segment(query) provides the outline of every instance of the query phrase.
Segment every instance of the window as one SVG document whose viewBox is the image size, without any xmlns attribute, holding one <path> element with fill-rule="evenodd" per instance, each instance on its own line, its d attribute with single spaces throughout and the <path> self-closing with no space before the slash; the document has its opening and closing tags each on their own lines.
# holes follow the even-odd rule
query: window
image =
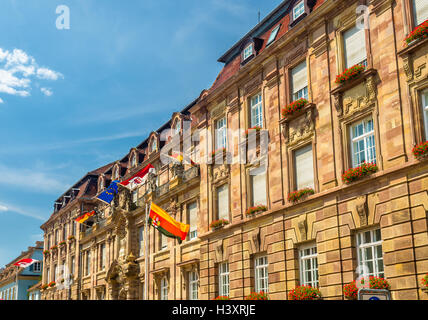
<svg viewBox="0 0 428 320">
<path fill-rule="evenodd" d="M 219 264 L 219 295 L 222 296 L 229 296 L 229 266 L 227 262 Z"/>
<path fill-rule="evenodd" d="M 259 257 L 255 258 L 255 291 L 258 292 L 263 292 L 268 293 L 269 291 L 268 278 L 268 263 L 267 256 L 261 256 L 263 257 Z"/>
<path fill-rule="evenodd" d="M 227 138 L 226 119 L 225 117 L 216 121 L 216 130 L 215 134 L 216 140 L 215 142 L 216 150 L 223 148 L 226 148 Z"/>
<path fill-rule="evenodd" d="M 137 165 L 136 155 L 134 154 L 133 153 L 131 160 L 131 166 L 133 167 Z"/>
<path fill-rule="evenodd" d="M 144 226 L 143 226 L 139 228 L 139 254 L 141 257 L 144 253 L 145 248 L 144 247 Z"/>
<path fill-rule="evenodd" d="M 294 156 L 295 178 L 295 189 L 300 190 L 306 188 L 314 188 L 314 176 L 313 159 L 312 146 L 311 144 L 294 151 Z"/>
<path fill-rule="evenodd" d="M 191 240 L 197 238 L 197 202 L 195 201 L 188 205 L 187 209 L 188 211 L 188 221 L 190 226 L 189 233 L 189 238 L 187 239 Z"/>
<path fill-rule="evenodd" d="M 55 230 L 55 244 L 58 244 L 59 234 L 59 230 L 57 230 L 59 229 Z"/>
<path fill-rule="evenodd" d="M 70 274 L 72 275 L 74 274 L 75 260 L 75 256 L 73 256 L 71 257 L 70 268 Z"/>
<path fill-rule="evenodd" d="M 257 94 L 250 99 L 251 113 L 251 127 L 260 126 L 258 127 L 263 127 L 263 123 L 262 104 L 262 96 L 261 94 Z"/>
<path fill-rule="evenodd" d="M 161 280 L 160 292 L 161 294 L 160 299 L 163 300 L 168 300 L 168 282 L 166 277 L 163 277 Z"/>
<path fill-rule="evenodd" d="M 179 134 L 181 129 L 181 123 L 179 119 L 178 121 L 176 121 L 174 132 L 175 134 Z"/>
<path fill-rule="evenodd" d="M 138 199 L 138 189 L 133 191 L 132 191 L 131 195 L 132 203 L 136 205 L 137 205 Z"/>
<path fill-rule="evenodd" d="M 305 10 L 304 1 L 300 1 L 293 9 L 293 20 L 295 20 L 300 17 L 300 16 L 304 14 Z"/>
<path fill-rule="evenodd" d="M 106 261 L 106 247 L 105 243 L 104 243 L 100 245 L 100 270 L 104 270 L 105 269 Z"/>
<path fill-rule="evenodd" d="M 160 241 L 160 250 L 164 250 L 167 249 L 168 245 L 167 237 L 161 233 L 159 233 Z"/>
<path fill-rule="evenodd" d="M 281 25 L 281 24 L 277 26 L 272 30 L 272 31 L 267 42 L 266 46 L 268 46 L 273 42 L 274 42 L 280 29 Z"/>
<path fill-rule="evenodd" d="M 62 240 L 63 240 L 65 241 L 67 237 L 67 225 L 66 223 L 63 227 L 63 229 L 62 236 L 63 234 Z"/>
<path fill-rule="evenodd" d="M 198 295 L 199 279 L 198 274 L 196 271 L 192 271 L 188 273 L 189 280 L 188 278 L 189 286 L 188 284 L 189 290 L 189 300 L 198 300 Z"/>
<path fill-rule="evenodd" d="M 357 64 L 362 64 L 367 66 L 367 58 L 365 34 L 365 30 L 357 28 L 355 25 L 354 27 L 344 32 L 343 36 L 344 40 L 345 64 L 345 68 L 349 68 Z"/>
<path fill-rule="evenodd" d="M 425 0 L 412 0 L 413 4 L 414 24 L 417 26 L 424 22 L 424 21 L 428 19 L 428 2 Z"/>
<path fill-rule="evenodd" d="M 308 98 L 308 89 L 307 72 L 306 61 L 304 61 L 292 69 L 291 74 L 292 97 L 293 101 L 295 101 L 301 98 L 309 99 Z"/>
<path fill-rule="evenodd" d="M 228 183 L 217 188 L 216 192 L 217 194 L 217 215 L 218 219 L 229 219 L 229 194 Z"/>
<path fill-rule="evenodd" d="M 371 276 L 384 277 L 384 272 L 383 257 L 382 246 L 381 233 L 379 229 L 362 232 L 357 234 L 358 260 L 358 264 L 362 270 L 360 270 L 360 274 L 362 274 L 366 277 Z"/>
<path fill-rule="evenodd" d="M 77 223 L 78 222 L 74 221 L 72 223 L 72 235 L 75 236 L 76 234 L 76 227 Z"/>
<path fill-rule="evenodd" d="M 155 152 L 157 148 L 157 143 L 156 139 L 153 139 L 152 141 L 151 148 L 151 152 Z"/>
<path fill-rule="evenodd" d="M 248 58 L 253 54 L 253 44 L 251 44 L 247 46 L 244 50 L 243 55 L 243 59 L 244 61 Z"/>
<path fill-rule="evenodd" d="M 58 267 L 55 263 L 54 268 L 54 281 L 57 282 L 58 278 L 57 280 L 58 276 Z"/>
<path fill-rule="evenodd" d="M 309 285 L 312 287 L 318 287 L 318 269 L 317 254 L 317 250 L 316 245 L 310 245 L 312 246 L 302 247 L 299 251 L 300 273 L 300 285 Z"/>
<path fill-rule="evenodd" d="M 48 284 L 49 283 L 51 278 L 50 277 L 50 269 L 48 266 L 46 273 L 46 280 L 47 278 L 46 284 Z"/>
<path fill-rule="evenodd" d="M 35 262 L 33 266 L 33 272 L 41 272 L 42 268 L 41 270 L 41 262 Z"/>
<path fill-rule="evenodd" d="M 422 110 L 424 118 L 425 136 L 425 140 L 428 140 L 428 90 L 425 90 L 422 94 Z"/>
<path fill-rule="evenodd" d="M 86 276 L 90 275 L 90 260 L 91 256 L 90 251 L 87 251 L 86 256 L 86 267 L 85 274 Z"/>
<path fill-rule="evenodd" d="M 266 188 L 266 166 L 260 166 L 260 167 L 250 170 L 249 175 L 250 173 L 251 187 L 251 206 L 260 205 L 267 205 Z"/>
<path fill-rule="evenodd" d="M 364 162 L 372 163 L 376 163 L 376 153 L 374 131 L 374 124 L 372 118 L 370 118 L 361 121 L 351 126 L 351 143 L 352 163 L 353 167 L 358 167 Z"/>
</svg>

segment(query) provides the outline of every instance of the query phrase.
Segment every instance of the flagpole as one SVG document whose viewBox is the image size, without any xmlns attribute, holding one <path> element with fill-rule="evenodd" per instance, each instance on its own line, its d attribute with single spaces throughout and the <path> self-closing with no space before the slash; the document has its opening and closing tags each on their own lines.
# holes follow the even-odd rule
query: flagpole
<svg viewBox="0 0 428 320">
<path fill-rule="evenodd" d="M 148 300 L 148 261 L 149 257 L 148 250 L 148 204 L 146 200 L 145 217 L 145 226 L 144 230 L 145 234 L 145 277 L 144 291 L 145 290 L 144 294 L 145 300 Z"/>
</svg>

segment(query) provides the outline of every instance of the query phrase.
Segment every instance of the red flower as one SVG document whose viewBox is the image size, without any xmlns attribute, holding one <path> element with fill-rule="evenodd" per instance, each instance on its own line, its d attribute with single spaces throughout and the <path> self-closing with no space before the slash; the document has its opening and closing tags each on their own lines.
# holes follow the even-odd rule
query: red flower
<svg viewBox="0 0 428 320">
<path fill-rule="evenodd" d="M 345 172 L 342 176 L 342 180 L 346 183 L 350 183 L 364 176 L 370 175 L 378 171 L 378 168 L 376 164 L 372 163 L 368 163 L 364 162 L 361 166 L 354 168 L 351 169 Z"/>
<path fill-rule="evenodd" d="M 292 192 L 288 194 L 288 201 L 290 202 L 294 202 L 294 203 L 298 201 L 303 197 L 307 195 L 312 195 L 316 192 L 311 188 L 306 188 L 304 189 Z"/>
<path fill-rule="evenodd" d="M 297 287 L 290 291 L 288 296 L 290 300 L 312 300 L 319 299 L 321 298 L 321 294 L 318 288 L 314 288 L 308 285 L 303 285 Z"/>
<path fill-rule="evenodd" d="M 423 39 L 427 37 L 428 37 L 428 20 L 425 20 L 425 21 L 414 29 L 405 39 L 405 43 L 408 45 L 412 42 L 416 40 Z"/>
<path fill-rule="evenodd" d="M 366 67 L 364 65 L 358 64 L 353 66 L 348 69 L 346 69 L 340 74 L 336 76 L 336 80 L 335 82 L 339 84 L 343 83 L 356 77 L 364 71 Z"/>
<path fill-rule="evenodd" d="M 262 291 L 258 292 L 260 293 L 252 292 L 250 295 L 246 296 L 244 300 L 269 300 L 269 298 L 268 294 Z"/>
<path fill-rule="evenodd" d="M 292 115 L 293 113 L 302 109 L 308 102 L 306 99 L 302 98 L 293 102 L 287 106 L 282 109 L 282 115 L 285 119 L 288 116 Z"/>
<path fill-rule="evenodd" d="M 261 212 L 267 211 L 267 207 L 264 205 L 256 205 L 258 206 L 251 207 L 247 209 L 246 214 L 249 215 Z"/>
<path fill-rule="evenodd" d="M 216 220 L 211 223 L 209 227 L 212 228 L 216 228 L 221 227 L 225 225 L 228 225 L 229 223 L 229 221 L 225 219 L 219 219 L 221 220 Z"/>
</svg>

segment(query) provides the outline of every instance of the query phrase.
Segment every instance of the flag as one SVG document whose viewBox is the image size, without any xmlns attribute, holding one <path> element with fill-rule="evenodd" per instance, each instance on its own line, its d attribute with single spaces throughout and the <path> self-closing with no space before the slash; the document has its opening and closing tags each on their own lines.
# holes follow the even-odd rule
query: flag
<svg viewBox="0 0 428 320">
<path fill-rule="evenodd" d="M 172 238 L 176 238 L 180 244 L 186 238 L 190 228 L 190 225 L 185 224 L 178 222 L 171 217 L 162 209 L 155 204 L 151 203 L 149 218 L 149 222 L 154 227 L 160 232 L 166 236 Z"/>
<path fill-rule="evenodd" d="M 112 200 L 113 200 L 114 196 L 118 191 L 118 187 L 117 185 L 120 181 L 118 180 L 114 180 L 116 181 L 111 182 L 110 186 L 103 192 L 97 197 L 100 200 L 109 204 L 111 204 Z"/>
<path fill-rule="evenodd" d="M 95 211 L 90 211 L 92 212 L 88 212 L 79 217 L 75 219 L 75 221 L 82 224 L 91 217 L 95 215 Z"/>
<path fill-rule="evenodd" d="M 127 180 L 124 181 L 119 184 L 127 188 L 132 190 L 141 185 L 145 183 L 147 179 L 147 174 L 150 172 L 155 173 L 155 169 L 153 165 L 152 164 L 148 164 L 148 165 L 136 174 Z"/>
<path fill-rule="evenodd" d="M 38 260 L 30 259 L 23 259 L 19 261 L 14 264 L 14 265 L 19 267 L 26 268 L 30 266 L 36 262 L 40 262 Z"/>
</svg>

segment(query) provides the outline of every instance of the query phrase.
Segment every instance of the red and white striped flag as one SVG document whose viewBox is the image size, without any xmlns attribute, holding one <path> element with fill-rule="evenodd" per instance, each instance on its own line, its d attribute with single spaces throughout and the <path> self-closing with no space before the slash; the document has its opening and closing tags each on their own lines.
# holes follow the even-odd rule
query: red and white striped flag
<svg viewBox="0 0 428 320">
<path fill-rule="evenodd" d="M 129 179 L 124 181 L 119 184 L 128 188 L 132 190 L 141 185 L 145 183 L 147 179 L 147 174 L 150 172 L 155 173 L 155 169 L 153 165 L 152 164 L 148 164 L 145 168 L 140 171 Z"/>
<path fill-rule="evenodd" d="M 14 264 L 14 265 L 19 267 L 26 268 L 30 266 L 36 262 L 40 262 L 38 260 L 30 259 L 23 259 L 19 261 Z"/>
</svg>

